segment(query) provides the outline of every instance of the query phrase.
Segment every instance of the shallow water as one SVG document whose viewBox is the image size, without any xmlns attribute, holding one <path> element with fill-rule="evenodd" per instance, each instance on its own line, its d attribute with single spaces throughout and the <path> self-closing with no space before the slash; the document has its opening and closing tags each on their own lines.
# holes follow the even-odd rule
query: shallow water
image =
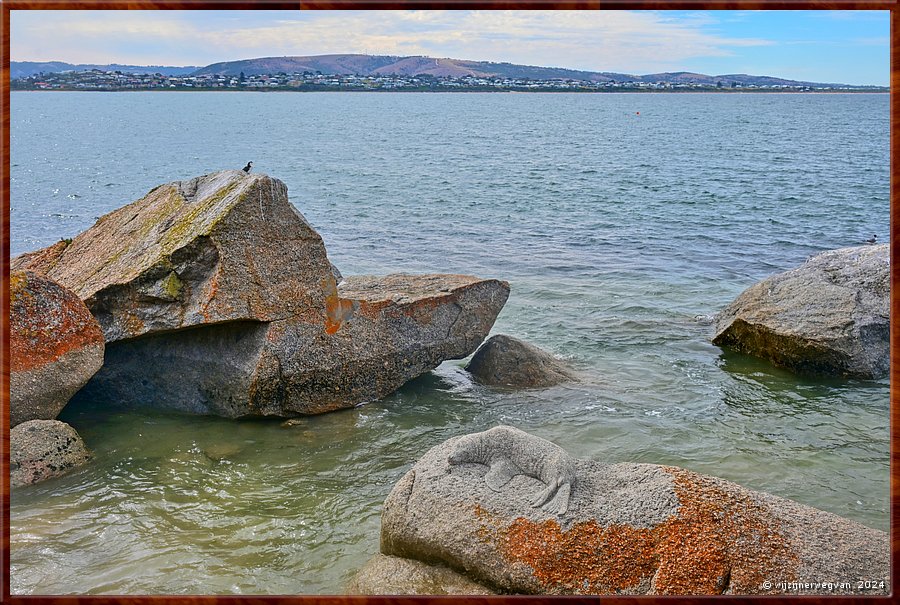
<svg viewBox="0 0 900 605">
<path fill-rule="evenodd" d="M 450 437 L 506 422 L 553 440 L 575 455 L 599 460 L 675 464 L 818 507 L 881 529 L 888 528 L 888 381 L 808 380 L 709 344 L 710 317 L 750 284 L 772 273 L 796 266 L 816 251 L 860 243 L 874 232 L 887 241 L 889 212 L 888 95 L 190 93 L 12 93 L 12 254 L 44 246 L 88 228 L 98 216 L 137 198 L 161 183 L 246 164 L 286 182 L 292 201 L 323 236 L 332 261 L 346 274 L 401 271 L 470 273 L 509 280 L 513 291 L 493 331 L 521 337 L 556 354 L 586 376 L 585 383 L 519 393 L 474 386 L 454 360 L 379 401 L 283 427 L 278 421 L 236 421 L 153 412 L 94 409 L 89 402 L 62 412 L 96 453 L 95 463 L 57 480 L 15 491 L 11 511 L 11 581 L 13 593 L 339 593 L 352 572 L 378 550 L 380 505 L 394 483 L 428 448 Z"/>
</svg>

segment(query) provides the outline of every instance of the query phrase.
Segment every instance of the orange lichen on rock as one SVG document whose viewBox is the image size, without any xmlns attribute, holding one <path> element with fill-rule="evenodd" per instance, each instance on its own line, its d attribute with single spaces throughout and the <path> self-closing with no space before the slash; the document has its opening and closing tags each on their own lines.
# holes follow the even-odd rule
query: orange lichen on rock
<svg viewBox="0 0 900 605">
<path fill-rule="evenodd" d="M 71 351 L 94 345 L 102 345 L 104 341 L 102 332 L 85 305 L 75 294 L 43 276 L 30 272 L 15 271 L 10 274 L 10 372 L 27 371 L 54 361 Z"/>
<path fill-rule="evenodd" d="M 349 320 L 359 308 L 360 303 L 354 300 L 341 298 L 338 293 L 334 278 L 332 277 L 327 279 L 323 285 L 325 292 L 325 330 L 326 334 L 333 335 L 341 328 L 343 324 Z"/>
<path fill-rule="evenodd" d="M 762 582 L 776 578 L 791 581 L 795 579 L 799 557 L 778 528 L 779 523 L 766 508 L 743 493 L 717 485 L 714 479 L 674 467 L 664 467 L 673 477 L 676 493 L 681 504 L 678 516 L 660 525 L 656 531 L 662 531 L 660 567 L 654 582 L 655 593 L 664 594 L 708 594 L 714 590 L 745 594 L 762 592 Z"/>
<path fill-rule="evenodd" d="M 724 488 L 710 479 L 682 469 L 667 467 L 666 471 L 673 476 L 675 492 L 680 502 L 679 512 L 652 528 L 639 528 L 626 525 L 603 526 L 594 520 L 575 523 L 566 531 L 553 519 L 537 522 L 520 517 L 505 526 L 479 505 L 474 514 L 481 524 L 479 535 L 484 542 L 494 542 L 508 561 L 528 565 L 545 593 L 587 594 L 646 593 L 676 595 L 720 594 L 726 592 L 741 594 L 760 593 L 765 580 L 775 578 L 791 580 L 796 577 L 798 557 L 778 530 L 778 523 L 765 507 L 739 492 Z"/>
<path fill-rule="evenodd" d="M 551 592 L 594 594 L 616 593 L 638 585 L 642 579 L 651 576 L 657 564 L 652 530 L 620 525 L 602 527 L 593 520 L 576 524 L 567 531 L 562 531 L 558 522 L 552 520 L 536 523 L 519 517 L 505 530 L 504 547 L 509 558 L 533 567 L 536 578 Z"/>
</svg>

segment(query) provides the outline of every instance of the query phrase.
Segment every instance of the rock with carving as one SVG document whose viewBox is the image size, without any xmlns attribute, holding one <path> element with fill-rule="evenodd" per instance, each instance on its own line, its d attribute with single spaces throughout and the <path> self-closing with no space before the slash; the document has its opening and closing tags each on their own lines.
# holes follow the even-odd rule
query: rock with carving
<svg viewBox="0 0 900 605">
<path fill-rule="evenodd" d="M 547 488 L 547 477 L 535 472 L 534 464 L 523 460 L 541 453 L 554 457 L 557 446 L 524 432 L 511 442 L 518 451 L 502 453 L 522 471 L 501 485 L 491 485 L 496 459 L 489 455 L 457 457 L 460 451 L 471 452 L 496 442 L 497 428 L 479 434 L 453 438 L 433 448 L 396 484 L 383 505 L 381 554 L 445 566 L 495 592 L 534 594 L 637 594 L 660 595 L 758 594 L 890 594 L 890 545 L 886 533 L 808 506 L 676 467 L 630 463 L 606 464 L 584 459 L 572 459 L 574 476 L 565 513 L 534 506 L 534 496 Z M 839 578 L 866 578 L 868 583 L 848 582 Z M 827 577 L 836 585 L 822 585 Z"/>
<path fill-rule="evenodd" d="M 29 271 L 13 271 L 10 275 L 10 425 L 14 427 L 23 422 L 39 419 L 54 419 L 72 397 L 102 365 L 104 357 L 104 340 L 99 326 L 78 296 L 52 280 Z"/>
</svg>

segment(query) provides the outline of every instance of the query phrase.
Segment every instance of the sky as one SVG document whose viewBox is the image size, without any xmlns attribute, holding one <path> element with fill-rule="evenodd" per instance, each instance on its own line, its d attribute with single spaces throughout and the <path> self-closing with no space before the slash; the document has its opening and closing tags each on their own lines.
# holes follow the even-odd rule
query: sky
<svg viewBox="0 0 900 605">
<path fill-rule="evenodd" d="M 688 71 L 714 75 L 742 73 L 817 82 L 883 86 L 889 84 L 890 42 L 889 11 L 330 11 L 15 11 L 11 11 L 11 60 L 140 65 L 203 66 L 217 62 L 271 56 L 355 53 L 441 57 L 636 74 L 670 71 Z"/>
</svg>

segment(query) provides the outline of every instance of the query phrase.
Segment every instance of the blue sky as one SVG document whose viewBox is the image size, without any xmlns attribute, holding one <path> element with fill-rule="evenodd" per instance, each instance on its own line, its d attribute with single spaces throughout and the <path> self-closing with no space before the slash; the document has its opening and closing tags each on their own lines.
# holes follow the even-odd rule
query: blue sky
<svg viewBox="0 0 900 605">
<path fill-rule="evenodd" d="M 664 71 L 693 71 L 712 75 L 745 73 L 819 82 L 883 85 L 889 84 L 889 13 L 885 11 L 11 11 L 11 60 L 60 61 L 75 63 L 121 63 L 147 65 L 206 65 L 214 62 L 268 56 L 350 53 L 433 56 L 641 74 Z"/>
</svg>

